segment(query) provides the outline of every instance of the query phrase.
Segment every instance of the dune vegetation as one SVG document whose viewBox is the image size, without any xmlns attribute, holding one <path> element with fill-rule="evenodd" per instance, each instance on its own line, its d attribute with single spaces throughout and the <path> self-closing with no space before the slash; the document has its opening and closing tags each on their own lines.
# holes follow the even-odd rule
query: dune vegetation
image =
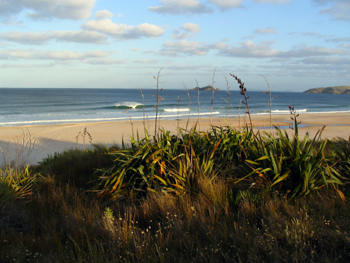
<svg viewBox="0 0 350 263">
<path fill-rule="evenodd" d="M 247 124 L 243 130 L 232 127 L 213 127 L 207 131 L 200 131 L 195 127 L 187 130 L 181 129 L 175 135 L 157 126 L 155 136 L 149 136 L 146 128 L 142 137 L 138 133 L 131 138 L 131 143 L 107 148 L 97 144 L 82 150 L 73 149 L 47 157 L 37 165 L 18 169 L 7 167 L 1 171 L 0 192 L 0 262 L 345 262 L 350 261 L 350 207 L 349 203 L 350 153 L 350 140 L 320 140 L 321 129 L 314 138 L 300 136 L 298 132 L 298 113 L 290 106 L 294 132 L 293 137 L 276 127 L 277 136 L 255 131 L 252 123 Z M 232 75 L 237 80 L 249 115 L 247 90 L 241 80 Z"/>
</svg>

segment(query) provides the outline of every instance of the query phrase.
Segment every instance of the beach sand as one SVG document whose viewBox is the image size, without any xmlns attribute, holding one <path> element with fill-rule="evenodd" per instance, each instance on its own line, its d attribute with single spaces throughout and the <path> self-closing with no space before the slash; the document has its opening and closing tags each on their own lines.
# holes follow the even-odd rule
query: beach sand
<svg viewBox="0 0 350 263">
<path fill-rule="evenodd" d="M 123 139 L 129 144 L 133 129 L 135 135 L 138 130 L 140 136 L 144 138 L 144 127 L 146 127 L 150 135 L 153 135 L 155 129 L 154 120 L 147 120 L 144 126 L 142 120 L 132 121 L 126 121 L 105 122 L 91 123 L 82 123 L 51 125 L 0 127 L 0 161 L 0 167 L 15 163 L 19 165 L 30 164 L 36 164 L 49 155 L 62 152 L 67 149 L 76 148 L 83 149 L 84 145 L 84 139 L 82 135 L 85 129 L 91 136 L 92 140 L 92 144 L 100 144 L 108 146 L 121 144 Z M 331 113 L 323 114 L 320 113 L 316 114 L 304 114 L 298 117 L 299 124 L 299 135 L 303 137 L 307 132 L 312 139 L 321 128 L 325 125 L 327 125 L 322 133 L 321 138 L 333 139 L 339 137 L 349 140 L 350 134 L 350 113 Z M 210 118 L 201 118 L 198 123 L 198 119 L 193 117 L 188 121 L 187 119 L 175 120 L 160 120 L 160 126 L 176 135 L 178 127 L 185 128 L 192 128 L 197 122 L 197 130 L 205 131 L 209 129 L 211 125 L 218 126 L 225 126 L 229 125 L 235 128 L 244 127 L 248 118 L 241 117 L 230 118 L 226 120 L 222 118 L 213 118 L 211 123 Z M 270 115 L 261 115 L 259 116 L 252 116 L 252 122 L 255 130 L 270 132 Z M 291 136 L 295 132 L 289 127 L 292 123 L 289 115 L 272 115 L 272 124 L 279 126 L 287 131 Z M 85 140 L 85 148 L 91 148 L 90 136 L 86 133 Z M 276 134 L 275 129 L 272 127 L 272 133 Z"/>
</svg>

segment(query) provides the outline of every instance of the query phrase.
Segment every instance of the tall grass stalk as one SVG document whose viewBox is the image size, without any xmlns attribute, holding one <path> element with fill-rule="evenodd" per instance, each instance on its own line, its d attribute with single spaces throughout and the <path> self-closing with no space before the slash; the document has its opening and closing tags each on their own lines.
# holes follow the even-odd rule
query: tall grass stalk
<svg viewBox="0 0 350 263">
<path fill-rule="evenodd" d="M 142 122 L 143 124 L 144 130 L 146 129 L 146 125 L 145 112 L 145 99 L 143 91 L 139 88 L 138 88 L 141 94 L 143 103 L 143 118 Z"/>
<path fill-rule="evenodd" d="M 289 105 L 289 109 L 291 117 L 290 118 L 293 122 L 292 126 L 291 124 L 291 130 L 292 128 L 295 132 L 295 135 L 294 135 L 296 138 L 299 134 L 298 129 L 298 125 L 302 122 L 298 122 L 297 119 L 299 116 L 300 115 L 296 112 L 295 108 Z"/>
<path fill-rule="evenodd" d="M 215 91 L 214 87 L 215 81 L 216 69 L 218 68 L 215 68 L 213 73 L 212 82 L 212 89 L 211 104 L 211 110 L 210 125 L 212 125 L 212 117 L 213 109 L 214 95 Z"/>
<path fill-rule="evenodd" d="M 157 88 L 156 95 L 156 103 L 155 108 L 156 108 L 155 125 L 154 138 L 158 137 L 157 136 L 158 130 L 158 118 L 159 102 L 163 100 L 163 99 L 164 98 L 160 97 L 159 92 L 163 90 L 163 87 L 161 90 L 159 86 L 160 84 L 160 75 L 162 68 L 158 71 L 158 72 L 157 76 L 153 76 L 154 79 L 156 79 L 156 90 Z"/>
<path fill-rule="evenodd" d="M 197 97 L 198 113 L 198 119 L 197 121 L 199 129 L 200 129 L 200 92 L 199 85 L 197 80 L 195 80 L 197 85 L 198 91 L 197 89 L 197 94 L 196 98 Z"/>
<path fill-rule="evenodd" d="M 123 112 L 128 115 L 130 124 L 131 126 L 132 133 L 132 137 L 134 137 L 134 124 L 130 115 L 124 108 L 123 111 Z"/>
<path fill-rule="evenodd" d="M 177 105 L 178 110 L 177 125 L 177 129 L 179 129 L 180 125 L 180 103 L 183 99 L 179 96 L 178 97 L 178 107 Z"/>
<path fill-rule="evenodd" d="M 225 77 L 227 88 L 226 93 L 227 91 L 227 96 L 226 100 L 225 98 L 221 98 L 226 102 L 226 119 L 228 119 L 228 115 L 229 103 L 229 99 L 231 95 L 230 91 L 229 93 L 230 86 L 229 88 L 229 83 L 226 77 Z"/>
<path fill-rule="evenodd" d="M 80 130 L 78 134 L 76 137 L 76 148 L 78 148 L 78 145 L 79 137 L 82 137 L 83 143 L 83 149 L 85 152 L 86 148 L 86 138 L 88 138 L 90 144 L 92 144 L 92 139 L 93 141 L 91 134 L 87 131 L 87 127 L 85 127 L 82 133 Z"/>
<path fill-rule="evenodd" d="M 239 130 L 241 127 L 240 119 L 241 115 L 241 105 L 243 100 L 241 99 L 239 103 L 239 117 L 238 115 L 239 121 Z"/>
<path fill-rule="evenodd" d="M 183 84 L 185 88 L 187 94 L 188 106 L 188 118 L 186 124 L 186 130 L 188 130 L 188 125 L 190 120 L 191 114 L 191 103 L 189 90 L 187 88 L 185 84 Z"/>
<path fill-rule="evenodd" d="M 30 131 L 28 128 L 21 129 L 21 136 L 14 136 L 8 139 L 7 144 L 7 149 L 0 148 L 1 153 L 2 151 L 3 158 L 3 162 L 4 162 L 3 166 L 9 168 L 14 169 L 19 172 L 19 170 L 26 166 L 26 163 L 28 159 L 35 150 L 36 146 L 36 139 L 32 136 Z M 12 142 L 14 146 L 10 147 Z"/>
<path fill-rule="evenodd" d="M 249 119 L 249 125 L 251 130 L 253 130 L 253 124 L 251 118 L 249 106 L 248 102 L 249 96 L 246 95 L 246 93 L 247 89 L 244 87 L 244 83 L 236 76 L 230 73 L 231 76 L 236 79 L 236 80 L 239 85 L 239 89 L 241 90 L 240 94 L 244 96 L 244 101 L 241 102 L 245 105 L 246 111 L 244 112 L 248 115 Z"/>
<path fill-rule="evenodd" d="M 264 78 L 266 82 L 268 87 L 268 91 L 264 92 L 263 93 L 268 95 L 269 97 L 269 101 L 267 103 L 269 107 L 270 123 L 270 133 L 272 133 L 272 100 L 278 97 L 277 96 L 277 95 L 272 98 L 271 93 L 271 91 L 269 83 L 267 79 L 264 75 L 259 75 Z"/>
</svg>

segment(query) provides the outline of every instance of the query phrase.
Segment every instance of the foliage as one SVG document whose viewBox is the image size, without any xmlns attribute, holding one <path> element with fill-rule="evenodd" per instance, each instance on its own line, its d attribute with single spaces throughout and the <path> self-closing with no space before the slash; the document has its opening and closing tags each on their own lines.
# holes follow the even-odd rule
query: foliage
<svg viewBox="0 0 350 263">
<path fill-rule="evenodd" d="M 336 164 L 336 169 L 337 167 L 339 173 L 343 174 L 349 181 L 350 177 L 350 139 L 348 140 L 344 140 L 346 139 L 339 138 L 337 142 L 330 142 L 331 146 L 333 150 L 333 155 L 334 153 Z"/>
<path fill-rule="evenodd" d="M 214 169 L 215 171 L 213 157 L 219 142 L 214 145 L 209 144 L 205 133 L 201 134 L 194 129 L 187 133 L 180 131 L 180 136 L 170 135 L 170 132 L 163 129 L 161 133 L 158 133 L 155 141 L 150 139 L 147 132 L 145 138 L 141 139 L 138 136 L 137 139 L 132 138 L 131 147 L 123 146 L 123 149 L 110 152 L 109 154 L 114 161 L 112 165 L 105 169 L 101 169 L 100 184 L 99 196 L 111 196 L 113 199 L 125 196 L 125 193 L 131 191 L 140 194 L 150 191 L 157 191 L 157 190 L 177 193 L 185 189 L 186 185 L 190 184 L 190 178 L 194 177 L 187 172 L 196 173 L 200 171 L 206 174 L 210 174 Z"/>
<path fill-rule="evenodd" d="M 319 133 L 312 140 L 306 135 L 303 140 L 299 139 L 297 131 L 298 122 L 295 118 L 296 134 L 291 138 L 276 127 L 277 137 L 267 134 L 254 134 L 252 129 L 248 127 L 240 131 L 236 130 L 231 127 L 213 127 L 209 132 L 197 132 L 195 128 L 190 131 L 180 130 L 178 137 L 165 130 L 158 134 L 156 141 L 152 141 L 146 134 L 145 138 L 132 139 L 131 147 L 124 146 L 122 150 L 113 151 L 109 154 L 113 160 L 113 165 L 105 169 L 100 169 L 99 186 L 98 191 L 100 196 L 109 196 L 113 199 L 124 197 L 126 193 L 146 195 L 148 191 L 160 191 L 178 194 L 182 192 L 196 192 L 196 188 L 199 178 L 205 177 L 211 180 L 218 176 L 236 184 L 245 182 L 260 190 L 279 191 L 293 197 L 307 195 L 322 189 L 327 189 L 336 191 L 344 201 L 345 195 L 340 191 L 339 186 L 349 182 L 345 175 L 349 170 L 348 149 L 335 151 L 337 154 L 326 154 L 325 149 L 329 140 L 318 142 Z"/>
<path fill-rule="evenodd" d="M 324 150 L 328 140 L 322 141 L 318 147 L 316 144 L 316 137 L 311 141 L 307 135 L 301 141 L 297 135 L 292 139 L 289 138 L 287 132 L 284 133 L 276 127 L 278 134 L 277 139 L 268 133 L 266 137 L 259 135 L 252 146 L 247 151 L 248 159 L 240 166 L 248 173 L 241 180 L 254 175 L 258 176 L 254 183 L 265 185 L 264 187 L 289 193 L 290 192 L 293 197 L 297 195 L 307 195 L 322 188 L 333 189 L 338 192 L 343 199 L 346 197 L 338 190 L 338 186 L 345 183 L 345 179 L 335 168 L 331 161 L 332 156 L 325 157 Z"/>
<path fill-rule="evenodd" d="M 5 171 L 0 170 L 0 206 L 5 204 L 10 201 L 18 199 L 28 198 L 32 193 L 32 189 L 36 181 L 40 178 L 40 174 L 36 174 L 32 176 L 29 170 L 29 166 L 26 166 L 25 169 L 18 171 L 16 169 L 12 169 L 8 167 L 6 167 Z"/>
<path fill-rule="evenodd" d="M 89 189 L 93 186 L 91 183 L 94 178 L 94 173 L 97 168 L 108 166 L 111 162 L 110 158 L 105 154 L 109 151 L 107 148 L 96 144 L 93 149 L 87 150 L 70 149 L 61 153 L 56 153 L 47 157 L 40 162 L 38 166 L 33 168 L 35 173 L 40 173 L 46 176 L 49 175 L 54 176 L 56 182 L 64 184 L 70 183 L 80 188 Z"/>
</svg>

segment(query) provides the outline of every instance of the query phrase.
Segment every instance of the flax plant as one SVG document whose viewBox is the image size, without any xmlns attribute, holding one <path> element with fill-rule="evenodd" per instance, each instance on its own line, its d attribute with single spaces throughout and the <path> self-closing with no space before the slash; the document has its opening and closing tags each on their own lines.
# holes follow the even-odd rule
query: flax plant
<svg viewBox="0 0 350 263">
<path fill-rule="evenodd" d="M 19 171 L 7 167 L 4 171 L 0 170 L 0 206 L 4 206 L 7 202 L 19 199 L 27 199 L 32 193 L 32 189 L 36 181 L 40 178 L 40 174 L 32 175 L 27 165 L 25 168 Z"/>
<path fill-rule="evenodd" d="M 246 151 L 248 157 L 242 165 L 242 169 L 247 174 L 236 182 L 255 176 L 254 182 L 262 188 L 273 189 L 289 193 L 292 197 L 309 195 L 324 188 L 335 190 L 344 201 L 345 196 L 337 187 L 344 184 L 344 178 L 333 166 L 329 164 L 330 158 L 325 156 L 324 150 L 328 141 L 324 140 L 318 147 L 316 143 L 318 133 L 311 141 L 307 134 L 301 142 L 296 134 L 291 140 L 286 132 L 284 133 L 276 126 L 278 137 L 276 138 L 271 135 L 266 133 L 266 137 L 260 135 L 256 136 L 254 143 Z"/>
<path fill-rule="evenodd" d="M 338 142 L 337 143 L 333 142 L 329 142 L 333 150 L 333 154 L 335 158 L 337 163 L 336 168 L 340 174 L 346 178 L 346 182 L 350 180 L 350 138 L 349 140 L 341 139 L 343 138 L 338 138 Z"/>
</svg>

